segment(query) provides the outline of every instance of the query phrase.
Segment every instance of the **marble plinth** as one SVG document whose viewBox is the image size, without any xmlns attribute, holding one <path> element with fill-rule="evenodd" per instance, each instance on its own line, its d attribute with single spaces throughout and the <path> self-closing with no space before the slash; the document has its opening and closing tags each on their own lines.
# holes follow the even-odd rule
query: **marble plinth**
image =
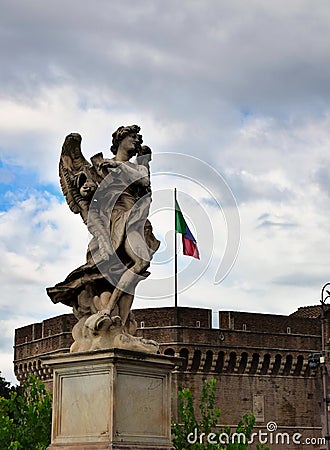
<svg viewBox="0 0 330 450">
<path fill-rule="evenodd" d="M 171 372 L 181 359 L 157 354 L 149 354 L 119 349 L 111 349 L 89 352 L 64 354 L 44 357 L 43 364 L 53 368 L 53 415 L 51 444 L 47 449 L 56 450 L 128 449 L 153 450 L 172 450 L 170 425 L 171 417 Z"/>
</svg>

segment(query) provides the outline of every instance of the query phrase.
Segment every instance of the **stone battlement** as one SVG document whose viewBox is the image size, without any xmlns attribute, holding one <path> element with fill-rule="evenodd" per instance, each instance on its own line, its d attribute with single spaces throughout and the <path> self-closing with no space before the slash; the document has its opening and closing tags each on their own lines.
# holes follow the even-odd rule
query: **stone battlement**
<svg viewBox="0 0 330 450">
<path fill-rule="evenodd" d="M 161 353 L 184 357 L 187 363 L 180 370 L 191 372 L 256 375 L 291 376 L 310 376 L 307 361 L 308 355 L 319 350 L 321 345 L 320 320 L 303 317 L 224 311 L 219 312 L 219 328 L 212 328 L 212 313 L 210 309 L 179 307 L 140 309 L 134 311 L 138 327 L 137 334 L 148 339 L 153 339 L 160 343 Z M 15 331 L 15 373 L 19 381 L 23 381 L 29 373 L 34 373 L 47 381 L 50 374 L 42 369 L 39 357 L 44 354 L 59 352 L 68 352 L 72 342 L 71 329 L 77 321 L 72 314 L 65 314 L 20 328 Z"/>
<path fill-rule="evenodd" d="M 222 408 L 221 424 L 237 424 L 244 413 L 254 412 L 257 426 L 265 427 L 269 420 L 284 425 L 292 432 L 298 432 L 308 436 L 319 436 L 321 432 L 322 400 L 322 384 L 320 370 L 312 371 L 308 365 L 308 356 L 312 353 L 318 353 L 321 348 L 320 307 L 303 308 L 288 316 L 230 311 L 219 311 L 219 328 L 212 327 L 212 313 L 211 309 L 174 307 L 134 310 L 134 314 L 138 325 L 137 335 L 149 339 L 153 339 L 160 343 L 160 354 L 184 357 L 184 364 L 173 373 L 173 402 L 176 398 L 178 389 L 189 387 L 194 397 L 197 411 L 203 382 L 208 376 L 217 379 L 216 402 Z M 41 379 L 50 387 L 52 383 L 52 371 L 41 364 L 41 355 L 68 352 L 72 341 L 71 330 L 76 321 L 72 314 L 66 314 L 17 329 L 15 333 L 15 374 L 21 383 L 31 372 Z M 328 319 L 325 324 L 325 337 L 329 338 Z M 289 446 L 283 446 L 281 450 L 289 450 Z M 174 406 L 173 413 L 175 418 L 177 412 Z"/>
</svg>

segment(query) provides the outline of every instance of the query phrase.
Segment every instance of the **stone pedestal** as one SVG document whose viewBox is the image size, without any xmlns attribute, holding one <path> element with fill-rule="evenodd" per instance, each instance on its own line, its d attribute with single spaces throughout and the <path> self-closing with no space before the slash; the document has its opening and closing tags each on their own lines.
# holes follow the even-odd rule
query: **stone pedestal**
<svg viewBox="0 0 330 450">
<path fill-rule="evenodd" d="M 162 355 L 141 353 L 127 350 L 111 349 L 89 352 L 64 354 L 44 357 L 43 364 L 51 367 L 54 373 L 53 382 L 53 416 L 51 445 L 47 448 L 53 450 L 131 449 L 150 450 L 172 450 L 170 425 L 171 415 L 171 372 L 181 359 Z"/>
</svg>

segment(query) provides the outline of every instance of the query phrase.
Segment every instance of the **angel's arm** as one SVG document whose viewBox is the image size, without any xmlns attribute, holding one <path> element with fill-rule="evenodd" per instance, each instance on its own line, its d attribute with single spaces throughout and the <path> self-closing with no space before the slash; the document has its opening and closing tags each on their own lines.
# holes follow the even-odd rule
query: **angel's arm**
<svg viewBox="0 0 330 450">
<path fill-rule="evenodd" d="M 137 156 L 136 160 L 136 164 L 145 166 L 148 170 L 148 172 L 150 171 L 149 164 L 150 164 L 152 152 L 150 147 L 149 147 L 145 145 L 143 147 L 142 145 Z"/>
<path fill-rule="evenodd" d="M 92 163 L 97 173 L 101 178 L 101 179 L 105 178 L 108 174 L 112 172 L 112 168 L 113 169 L 117 168 L 120 163 L 119 163 L 113 159 L 104 158 L 102 153 L 101 152 L 91 157 L 91 159 Z"/>
</svg>

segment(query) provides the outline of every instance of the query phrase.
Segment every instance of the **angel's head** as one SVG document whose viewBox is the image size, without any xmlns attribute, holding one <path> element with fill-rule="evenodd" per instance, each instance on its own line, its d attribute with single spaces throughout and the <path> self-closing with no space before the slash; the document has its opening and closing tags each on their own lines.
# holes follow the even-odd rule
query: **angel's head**
<svg viewBox="0 0 330 450">
<path fill-rule="evenodd" d="M 142 143 L 143 142 L 141 133 L 139 135 L 140 127 L 136 125 L 132 125 L 124 127 L 124 126 L 119 127 L 112 135 L 112 145 L 110 151 L 115 155 L 117 155 L 118 149 L 121 145 L 125 145 L 128 155 L 131 157 L 138 153 Z"/>
</svg>

